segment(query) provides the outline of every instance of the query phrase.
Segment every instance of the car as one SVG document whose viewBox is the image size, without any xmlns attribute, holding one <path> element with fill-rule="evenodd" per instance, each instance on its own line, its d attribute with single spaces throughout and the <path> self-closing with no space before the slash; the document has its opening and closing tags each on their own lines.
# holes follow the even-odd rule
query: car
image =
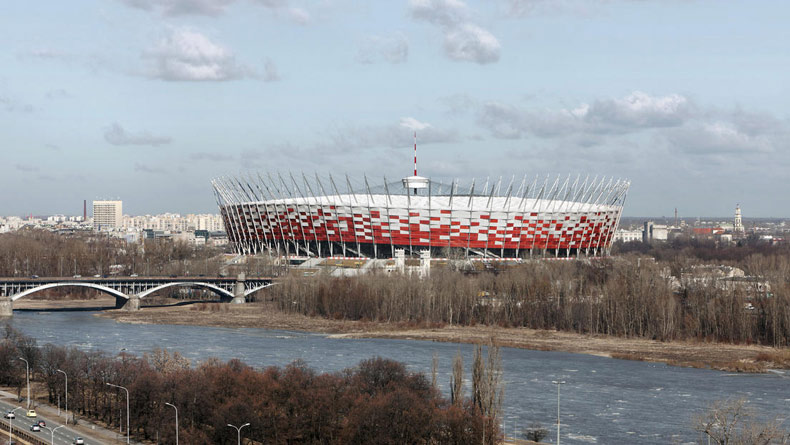
<svg viewBox="0 0 790 445">
<path fill-rule="evenodd" d="M 73 278 L 79 278 L 83 277 L 79 274 L 75 274 L 74 276 L 73 274 Z"/>
<path fill-rule="evenodd" d="M 129 276 L 131 277 L 138 277 L 138 274 L 134 273 Z"/>
<path fill-rule="evenodd" d="M 31 276 L 32 279 L 38 279 L 39 277 L 39 276 L 34 274 L 34 275 Z"/>
<path fill-rule="evenodd" d="M 8 411 L 4 416 L 4 418 L 9 419 L 15 419 L 15 415 L 13 411 Z"/>
<path fill-rule="evenodd" d="M 80 437 L 76 437 L 73 442 L 73 445 L 84 445 L 84 439 Z"/>
<path fill-rule="evenodd" d="M 46 426 L 46 422 L 42 420 L 39 420 L 35 423 L 37 424 L 41 427 L 45 427 Z"/>
<path fill-rule="evenodd" d="M 36 432 L 40 432 L 41 430 L 40 426 L 38 424 L 34 424 L 30 427 L 30 431 Z"/>
<path fill-rule="evenodd" d="M 31 409 L 26 412 L 26 417 L 36 418 L 37 416 L 37 415 L 36 411 Z"/>
<path fill-rule="evenodd" d="M 96 274 L 92 277 L 96 278 L 100 278 L 101 276 L 100 274 Z"/>
</svg>

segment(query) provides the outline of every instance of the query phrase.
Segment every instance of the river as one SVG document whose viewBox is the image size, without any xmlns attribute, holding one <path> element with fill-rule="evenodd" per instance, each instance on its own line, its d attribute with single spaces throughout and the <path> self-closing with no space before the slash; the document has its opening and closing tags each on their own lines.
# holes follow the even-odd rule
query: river
<svg viewBox="0 0 790 445">
<path fill-rule="evenodd" d="M 785 418 L 790 407 L 790 381 L 774 374 L 736 374 L 707 370 L 674 367 L 653 363 L 612 359 L 590 355 L 503 348 L 502 354 L 506 385 L 504 408 L 504 427 L 508 436 L 532 423 L 539 423 L 550 431 L 546 441 L 554 442 L 556 435 L 557 391 L 551 380 L 564 380 L 561 390 L 562 444 L 697 443 L 701 438 L 692 428 L 692 416 L 704 411 L 711 401 L 743 397 L 766 418 Z M 224 359 L 238 358 L 253 367 L 283 366 L 299 358 L 318 371 L 333 372 L 352 366 L 364 359 L 380 356 L 404 362 L 410 369 L 425 372 L 429 377 L 433 353 L 439 354 L 439 384 L 446 393 L 450 379 L 452 357 L 460 350 L 464 358 L 468 387 L 473 349 L 471 345 L 422 341 L 378 339 L 340 339 L 321 334 L 248 328 L 226 328 L 191 326 L 125 324 L 94 316 L 94 312 L 76 311 L 15 311 L 11 325 L 40 342 L 71 346 L 84 350 L 100 350 L 114 354 L 123 350 L 139 355 L 161 348 L 180 352 L 194 363 L 209 357 Z"/>
</svg>

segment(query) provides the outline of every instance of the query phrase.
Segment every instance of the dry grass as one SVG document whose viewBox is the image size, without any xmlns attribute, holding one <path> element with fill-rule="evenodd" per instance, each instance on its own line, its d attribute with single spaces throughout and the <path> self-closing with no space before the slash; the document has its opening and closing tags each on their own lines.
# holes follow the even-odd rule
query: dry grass
<svg viewBox="0 0 790 445">
<path fill-rule="evenodd" d="M 280 312 L 272 303 L 254 303 L 239 305 L 216 303 L 200 303 L 191 306 L 146 308 L 138 312 L 112 311 L 104 312 L 100 316 L 112 318 L 120 322 L 235 327 L 247 327 L 327 333 L 341 338 L 388 338 L 467 343 L 484 343 L 493 337 L 500 346 L 543 351 L 561 351 L 588 354 L 621 359 L 668 363 L 675 366 L 706 368 L 736 372 L 762 372 L 769 368 L 790 368 L 790 350 L 752 345 L 735 345 L 711 342 L 693 341 L 662 342 L 642 339 L 585 335 L 559 331 L 477 325 L 467 327 L 441 324 L 411 322 L 391 323 L 366 320 L 354 321 L 307 316 Z"/>
</svg>

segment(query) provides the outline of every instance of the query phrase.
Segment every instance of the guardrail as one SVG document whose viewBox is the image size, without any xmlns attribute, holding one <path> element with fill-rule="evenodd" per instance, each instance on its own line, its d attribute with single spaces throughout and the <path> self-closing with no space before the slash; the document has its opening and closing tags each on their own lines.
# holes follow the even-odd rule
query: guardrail
<svg viewBox="0 0 790 445">
<path fill-rule="evenodd" d="M 44 440 L 39 436 L 37 436 L 24 429 L 20 429 L 12 426 L 12 432 L 15 437 L 29 444 L 34 445 L 48 445 L 49 441 Z M 8 422 L 4 421 L 2 425 L 3 433 L 2 437 L 7 439 L 8 429 Z"/>
</svg>

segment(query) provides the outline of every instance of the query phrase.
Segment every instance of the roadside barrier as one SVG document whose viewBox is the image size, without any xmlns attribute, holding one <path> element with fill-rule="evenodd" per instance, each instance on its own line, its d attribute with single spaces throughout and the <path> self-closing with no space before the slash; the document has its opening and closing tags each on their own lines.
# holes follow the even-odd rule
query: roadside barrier
<svg viewBox="0 0 790 445">
<path fill-rule="evenodd" d="M 50 441 L 45 440 L 41 437 L 34 434 L 24 429 L 21 429 L 14 426 L 12 431 L 14 436 L 19 439 L 20 444 L 41 445 L 48 445 Z M 5 441 L 2 443 L 7 443 L 8 427 L 8 421 L 3 422 L 3 435 L 1 436 Z"/>
</svg>

